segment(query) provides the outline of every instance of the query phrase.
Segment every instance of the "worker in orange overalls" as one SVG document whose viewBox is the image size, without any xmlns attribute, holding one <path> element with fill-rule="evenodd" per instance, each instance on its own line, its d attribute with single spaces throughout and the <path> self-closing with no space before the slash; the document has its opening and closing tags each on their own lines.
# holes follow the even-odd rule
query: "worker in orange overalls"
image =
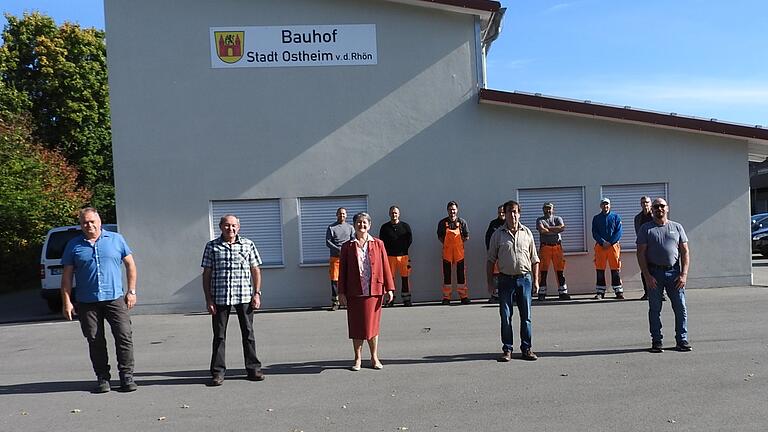
<svg viewBox="0 0 768 432">
<path fill-rule="evenodd" d="M 470 302 L 466 280 L 466 269 L 464 257 L 464 244 L 469 238 L 469 233 L 466 221 L 458 217 L 458 204 L 454 201 L 450 201 L 447 205 L 448 216 L 440 220 L 437 227 L 437 236 L 443 245 L 442 254 L 443 273 L 442 302 L 443 305 L 449 305 L 452 294 L 452 267 L 456 266 L 456 278 L 457 292 L 459 296 L 461 304 L 470 304 Z"/>
</svg>

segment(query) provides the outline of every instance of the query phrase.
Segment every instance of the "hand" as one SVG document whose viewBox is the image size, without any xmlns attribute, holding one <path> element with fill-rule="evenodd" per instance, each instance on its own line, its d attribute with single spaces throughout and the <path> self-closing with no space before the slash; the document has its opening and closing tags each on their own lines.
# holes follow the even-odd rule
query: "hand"
<svg viewBox="0 0 768 432">
<path fill-rule="evenodd" d="M 62 313 L 64 318 L 69 321 L 73 320 L 74 312 L 74 307 L 70 301 L 67 301 L 63 304 L 62 309 Z"/>
<path fill-rule="evenodd" d="M 496 288 L 493 282 L 489 282 L 487 285 L 487 287 L 488 293 L 492 295 L 494 292 Z"/>
<path fill-rule="evenodd" d="M 394 299 L 394 295 L 393 291 L 387 291 L 386 294 L 386 303 L 391 303 Z"/>
<path fill-rule="evenodd" d="M 261 295 L 259 294 L 254 294 L 251 301 L 251 305 L 253 309 L 259 309 L 261 304 Z"/>
<path fill-rule="evenodd" d="M 347 305 L 347 300 L 345 295 L 343 294 L 339 294 L 339 299 L 340 305 L 345 306 Z"/>
<path fill-rule="evenodd" d="M 676 282 L 676 287 L 677 289 L 681 289 L 685 287 L 687 280 L 687 274 L 685 274 L 681 273 L 678 277 L 677 284 Z"/>
<path fill-rule="evenodd" d="M 212 302 L 208 302 L 207 305 L 207 309 L 209 313 L 209 314 L 214 315 L 216 314 L 216 307 L 214 303 Z"/>
<path fill-rule="evenodd" d="M 657 282 L 655 278 L 649 273 L 648 273 L 646 274 L 645 275 L 646 283 L 649 289 L 656 289 L 657 287 Z"/>
<path fill-rule="evenodd" d="M 130 292 L 125 295 L 125 300 L 127 307 L 129 310 L 133 308 L 135 306 L 137 297 L 136 298 L 136 293 L 132 294 Z"/>
<path fill-rule="evenodd" d="M 532 294 L 533 296 L 537 296 L 539 291 L 539 285 L 538 281 L 534 281 L 532 285 Z"/>
</svg>

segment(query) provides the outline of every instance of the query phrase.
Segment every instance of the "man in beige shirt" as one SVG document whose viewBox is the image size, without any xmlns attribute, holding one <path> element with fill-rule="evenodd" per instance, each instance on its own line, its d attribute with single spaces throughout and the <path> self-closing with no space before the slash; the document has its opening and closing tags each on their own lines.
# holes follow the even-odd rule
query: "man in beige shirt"
<svg viewBox="0 0 768 432">
<path fill-rule="evenodd" d="M 512 321 L 513 303 L 517 304 L 520 317 L 521 359 L 532 361 L 538 359 L 531 349 L 531 305 L 532 295 L 538 291 L 539 259 L 531 230 L 520 223 L 520 205 L 515 201 L 509 201 L 504 204 L 505 224 L 495 231 L 491 237 L 488 250 L 487 277 L 489 293 L 494 289 L 493 268 L 496 263 L 500 272 L 498 283 L 498 291 L 501 322 L 501 335 L 503 354 L 498 360 L 502 362 L 510 361 L 513 348 L 513 338 Z"/>
</svg>

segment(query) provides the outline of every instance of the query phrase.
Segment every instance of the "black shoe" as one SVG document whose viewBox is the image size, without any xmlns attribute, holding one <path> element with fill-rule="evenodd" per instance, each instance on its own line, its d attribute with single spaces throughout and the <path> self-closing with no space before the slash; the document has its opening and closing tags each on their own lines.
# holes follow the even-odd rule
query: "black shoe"
<svg viewBox="0 0 768 432">
<path fill-rule="evenodd" d="M 535 353 L 534 354 L 530 348 L 525 350 L 524 350 L 521 357 L 523 360 L 532 361 L 536 361 L 538 357 Z"/>
<path fill-rule="evenodd" d="M 222 385 L 224 380 L 224 376 L 220 375 L 214 375 L 208 384 L 208 386 L 214 387 Z"/>
<path fill-rule="evenodd" d="M 688 341 L 682 341 L 676 345 L 676 349 L 677 351 L 686 352 L 692 351 L 692 347 L 689 343 Z"/>
<path fill-rule="evenodd" d="M 450 305 L 450 299 L 442 299 L 442 300 L 441 304 L 444 305 Z"/>
<path fill-rule="evenodd" d="M 615 298 L 619 300 L 624 300 L 625 298 L 623 294 L 624 293 L 619 292 L 617 293 L 615 293 Z"/>
<path fill-rule="evenodd" d="M 264 381 L 265 377 L 262 371 L 260 370 L 248 370 L 247 373 L 247 379 L 251 381 Z"/>
<path fill-rule="evenodd" d="M 537 301 L 545 301 L 546 299 L 546 295 L 544 294 L 539 294 L 537 299 L 539 300 Z"/>
<path fill-rule="evenodd" d="M 466 297 L 460 299 L 460 304 L 464 305 L 468 305 L 472 303 L 471 302 L 470 298 Z"/>
<path fill-rule="evenodd" d="M 642 300 L 648 300 L 648 298 L 647 294 L 645 294 L 639 299 Z"/>
<path fill-rule="evenodd" d="M 653 342 L 650 351 L 652 353 L 662 353 L 663 351 L 663 344 L 660 342 Z"/>
<path fill-rule="evenodd" d="M 110 391 L 111 389 L 110 383 L 108 378 L 97 378 L 97 385 L 92 391 L 92 393 L 106 393 Z"/>
<path fill-rule="evenodd" d="M 594 300 L 604 299 L 605 295 L 605 293 L 596 293 L 597 294 L 593 297 L 593 301 Z"/>
<path fill-rule="evenodd" d="M 562 293 L 558 295 L 559 300 L 571 300 L 571 296 L 567 293 Z"/>
<path fill-rule="evenodd" d="M 121 382 L 120 391 L 123 392 L 132 392 L 137 390 L 137 385 L 134 380 L 132 375 L 126 375 L 121 378 Z"/>
<path fill-rule="evenodd" d="M 404 299 L 403 304 L 406 307 L 410 307 L 412 306 L 412 302 L 409 300 L 405 300 Z"/>
<path fill-rule="evenodd" d="M 488 301 L 489 303 L 494 304 L 498 304 L 499 302 L 499 298 L 496 296 L 491 296 Z"/>
<path fill-rule="evenodd" d="M 395 302 L 393 299 L 391 302 L 387 303 L 387 307 L 393 307 L 395 306 Z"/>
</svg>

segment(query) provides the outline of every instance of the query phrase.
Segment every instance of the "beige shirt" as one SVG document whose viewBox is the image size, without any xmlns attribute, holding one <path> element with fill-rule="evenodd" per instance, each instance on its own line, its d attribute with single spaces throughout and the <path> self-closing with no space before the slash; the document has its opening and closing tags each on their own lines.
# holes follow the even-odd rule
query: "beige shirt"
<svg viewBox="0 0 768 432">
<path fill-rule="evenodd" d="M 495 231 L 491 237 L 488 252 L 488 261 L 496 263 L 500 272 L 504 274 L 514 276 L 532 272 L 532 265 L 540 262 L 536 249 L 533 236 L 530 230 L 522 224 L 518 224 L 518 229 L 513 233 L 504 225 Z"/>
</svg>

